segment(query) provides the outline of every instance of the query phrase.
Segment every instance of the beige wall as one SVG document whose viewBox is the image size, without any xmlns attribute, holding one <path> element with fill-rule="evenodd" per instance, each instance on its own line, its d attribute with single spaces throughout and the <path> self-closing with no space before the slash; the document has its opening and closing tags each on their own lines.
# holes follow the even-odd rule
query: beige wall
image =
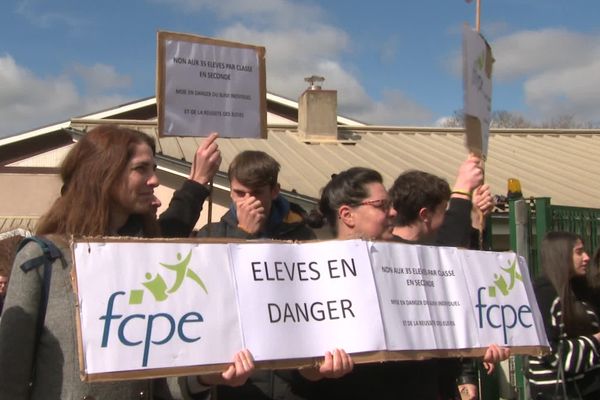
<svg viewBox="0 0 600 400">
<path fill-rule="evenodd" d="M 0 217 L 39 217 L 48 209 L 59 194 L 61 183 L 57 174 L 0 173 L 0 186 L 2 190 L 2 196 L 0 196 Z M 159 214 L 166 210 L 172 197 L 174 190 L 180 188 L 185 178 L 158 170 L 158 174 L 161 184 L 155 192 L 162 204 L 158 211 Z M 213 190 L 212 221 L 217 222 L 228 209 L 230 202 L 229 191 L 215 188 Z M 208 198 L 204 204 L 199 220 L 196 225 L 196 229 L 203 227 L 208 222 Z M 325 228 L 317 231 L 317 235 L 322 239 L 330 237 L 329 230 Z"/>
<path fill-rule="evenodd" d="M 58 196 L 60 192 L 61 183 L 58 175 L 49 174 L 2 173 L 0 176 L 0 186 L 2 189 L 2 194 L 0 197 L 0 216 L 40 216 L 47 210 Z"/>
<path fill-rule="evenodd" d="M 0 185 L 2 192 L 0 199 L 0 217 L 39 217 L 49 208 L 60 193 L 61 182 L 58 174 L 0 173 Z M 158 212 L 163 212 L 168 206 L 174 191 L 183 185 L 184 179 L 159 171 L 158 176 L 162 184 L 154 191 L 161 201 L 162 205 Z M 212 219 L 217 222 L 227 210 L 229 202 L 229 192 L 215 189 L 213 195 Z M 204 204 L 202 213 L 196 227 L 200 228 L 207 223 L 208 215 L 208 199 Z"/>
</svg>

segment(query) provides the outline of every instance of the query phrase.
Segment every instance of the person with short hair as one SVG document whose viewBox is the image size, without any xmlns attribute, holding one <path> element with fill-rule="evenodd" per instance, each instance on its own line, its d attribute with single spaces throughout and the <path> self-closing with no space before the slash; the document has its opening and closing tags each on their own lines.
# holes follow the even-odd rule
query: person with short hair
<svg viewBox="0 0 600 400">
<path fill-rule="evenodd" d="M 265 152 L 248 150 L 240 153 L 232 160 L 228 170 L 232 202 L 230 208 L 219 222 L 205 225 L 197 234 L 198 237 L 285 240 L 311 240 L 316 238 L 315 233 L 306 224 L 304 218 L 305 211 L 298 205 L 290 202 L 280 194 L 280 187 L 278 180 L 280 165 L 276 160 Z M 235 399 L 300 399 L 290 392 L 290 383 L 296 371 L 286 370 L 260 370 L 253 373 L 251 377 L 243 384 L 233 384 L 225 380 L 218 374 L 206 374 L 198 377 L 198 390 L 206 390 L 205 398 L 211 393 L 220 400 Z"/>
<path fill-rule="evenodd" d="M 214 237 L 252 239 L 261 238 L 280 240 L 308 240 L 315 239 L 316 235 L 306 224 L 303 217 L 304 211 L 299 205 L 290 202 L 280 194 L 280 187 L 278 180 L 280 165 L 276 160 L 265 152 L 248 150 L 240 153 L 234 158 L 229 167 L 228 173 L 231 190 L 230 194 L 232 201 L 231 207 L 219 222 L 204 226 L 198 233 L 197 237 Z"/>
<path fill-rule="evenodd" d="M 432 244 L 460 247 L 469 247 L 473 241 L 474 231 L 471 227 L 479 225 L 480 218 L 490 213 L 494 206 L 494 202 L 488 185 L 482 185 L 483 173 L 479 158 L 470 155 L 460 166 L 455 183 L 452 190 L 446 180 L 427 172 L 414 170 L 407 171 L 399 175 L 389 190 L 393 205 L 397 213 L 393 234 L 395 240 L 409 243 Z M 475 218 L 472 222 L 472 216 L 473 204 L 479 212 L 473 212 Z"/>
<path fill-rule="evenodd" d="M 447 181 L 435 175 L 423 171 L 409 170 L 399 175 L 389 190 L 393 205 L 397 213 L 393 230 L 393 241 L 411 244 L 423 244 L 472 248 L 477 248 L 479 221 L 493 210 L 494 203 L 488 185 L 483 185 L 483 170 L 479 157 L 469 156 L 460 166 L 453 189 L 451 189 Z M 438 377 L 440 399 L 455 398 L 457 388 L 464 399 L 476 399 L 478 395 L 477 374 L 471 358 L 461 359 L 432 359 L 421 364 L 432 369 Z M 484 357 L 484 364 L 489 373 L 493 372 L 495 362 L 508 358 L 508 350 L 492 344 Z M 472 224 L 472 214 L 475 218 Z"/>
</svg>

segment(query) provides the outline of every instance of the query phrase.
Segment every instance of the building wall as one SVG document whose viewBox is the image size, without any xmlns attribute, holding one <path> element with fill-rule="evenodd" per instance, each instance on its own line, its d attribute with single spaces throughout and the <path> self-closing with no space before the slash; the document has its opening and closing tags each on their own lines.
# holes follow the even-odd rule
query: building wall
<svg viewBox="0 0 600 400">
<path fill-rule="evenodd" d="M 0 173 L 0 186 L 2 189 L 2 194 L 0 197 L 0 216 L 7 217 L 39 217 L 50 207 L 59 194 L 61 185 L 60 178 L 55 174 L 29 173 Z"/>
</svg>

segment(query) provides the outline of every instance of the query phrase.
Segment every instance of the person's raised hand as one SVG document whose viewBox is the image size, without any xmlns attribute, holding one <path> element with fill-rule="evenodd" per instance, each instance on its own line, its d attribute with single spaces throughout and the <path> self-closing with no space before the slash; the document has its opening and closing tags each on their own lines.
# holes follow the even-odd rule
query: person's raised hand
<svg viewBox="0 0 600 400">
<path fill-rule="evenodd" d="M 211 133 L 208 137 L 204 139 L 196 151 L 192 165 L 190 176 L 190 179 L 195 181 L 205 186 L 214 176 L 218 170 L 221 162 L 221 155 L 216 140 L 218 137 L 218 133 Z"/>
<path fill-rule="evenodd" d="M 484 177 L 482 160 L 478 157 L 471 155 L 460 165 L 455 183 L 452 190 L 457 190 L 464 191 L 471 194 L 476 188 L 482 184 Z"/>
<path fill-rule="evenodd" d="M 489 185 L 483 184 L 475 189 L 473 193 L 473 206 L 477 208 L 481 213 L 483 217 L 489 215 L 492 211 L 495 205 L 494 199 L 491 193 Z"/>
</svg>

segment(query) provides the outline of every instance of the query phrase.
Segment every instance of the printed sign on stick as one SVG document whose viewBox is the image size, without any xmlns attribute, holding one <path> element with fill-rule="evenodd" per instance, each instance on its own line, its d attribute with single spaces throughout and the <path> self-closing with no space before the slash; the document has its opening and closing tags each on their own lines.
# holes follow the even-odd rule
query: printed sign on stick
<svg viewBox="0 0 600 400">
<path fill-rule="evenodd" d="M 167 32 L 158 32 L 157 89 L 158 124 L 160 136 L 207 136 L 213 132 L 218 132 L 221 137 L 240 138 L 266 138 L 266 93 L 265 48 L 186 34 Z"/>
<path fill-rule="evenodd" d="M 492 86 L 492 70 L 493 58 L 490 46 L 480 33 L 465 25 L 463 29 L 463 74 L 464 96 L 464 109 L 466 136 L 466 145 L 469 151 L 485 159 L 487 155 L 491 112 Z"/>
</svg>

